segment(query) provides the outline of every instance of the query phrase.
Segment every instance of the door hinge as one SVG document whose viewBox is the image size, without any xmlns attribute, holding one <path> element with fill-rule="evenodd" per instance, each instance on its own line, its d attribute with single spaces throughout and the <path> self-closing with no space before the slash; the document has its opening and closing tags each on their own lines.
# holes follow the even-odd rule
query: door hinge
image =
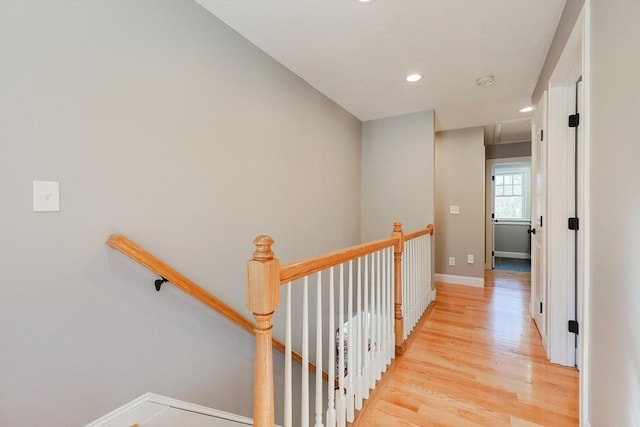
<svg viewBox="0 0 640 427">
<path fill-rule="evenodd" d="M 571 230 L 575 230 L 575 231 L 579 230 L 579 218 L 575 217 L 571 217 L 569 218 L 568 219 L 568 229 Z"/>
<path fill-rule="evenodd" d="M 495 213 L 492 213 L 491 216 L 492 219 L 495 219 Z"/>
<path fill-rule="evenodd" d="M 568 323 L 568 330 L 570 333 L 579 334 L 579 326 L 578 321 L 574 320 L 569 320 Z"/>
<path fill-rule="evenodd" d="M 543 227 L 543 216 L 540 216 L 540 222 L 539 220 L 540 224 L 540 227 Z"/>
<path fill-rule="evenodd" d="M 492 251 L 492 256 L 495 256 L 495 251 Z"/>
<path fill-rule="evenodd" d="M 543 312 L 543 304 L 544 303 L 540 302 L 539 312 L 542 314 Z"/>
<path fill-rule="evenodd" d="M 496 176 L 492 175 L 491 180 L 494 181 L 495 181 L 495 177 Z"/>
<path fill-rule="evenodd" d="M 574 114 L 568 116 L 568 125 L 570 128 L 574 128 L 579 126 L 580 121 L 580 117 L 579 113 Z"/>
<path fill-rule="evenodd" d="M 541 129 L 540 134 L 540 140 L 543 141 L 544 141 L 544 131 L 545 130 Z"/>
</svg>

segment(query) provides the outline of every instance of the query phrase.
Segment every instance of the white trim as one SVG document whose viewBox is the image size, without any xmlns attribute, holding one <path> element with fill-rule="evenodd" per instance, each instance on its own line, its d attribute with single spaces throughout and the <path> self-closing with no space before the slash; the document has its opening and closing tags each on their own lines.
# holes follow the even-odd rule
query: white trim
<svg viewBox="0 0 640 427">
<path fill-rule="evenodd" d="M 528 253 L 513 252 L 501 251 L 495 251 L 495 256 L 498 257 L 508 258 L 521 259 L 531 259 L 531 255 Z"/>
<path fill-rule="evenodd" d="M 251 419 L 226 412 L 187 402 L 152 393 L 147 393 L 118 408 L 106 415 L 86 425 L 88 427 L 114 426 L 120 424 L 129 426 L 132 424 L 125 420 L 118 420 L 128 413 L 136 410 L 146 403 L 157 404 L 158 408 L 151 413 L 146 414 L 146 420 L 152 418 L 159 413 L 167 408 L 173 408 L 187 411 L 191 413 L 195 413 L 241 423 L 248 425 L 254 425 Z M 120 421 L 116 424 L 110 424 L 115 421 Z M 138 420 L 141 425 L 144 421 Z"/>
<path fill-rule="evenodd" d="M 485 260 L 485 269 L 489 270 L 493 269 L 491 253 L 494 249 L 493 228 L 493 224 L 491 218 L 493 198 L 493 188 L 491 179 L 496 165 L 509 164 L 517 164 L 528 163 L 531 168 L 532 164 L 532 156 L 526 157 L 518 157 L 494 159 L 486 159 L 485 176 Z M 532 196 L 530 193 L 530 203 Z"/>
<path fill-rule="evenodd" d="M 575 106 L 575 82 L 585 71 L 584 60 L 584 7 L 559 58 L 555 69 L 549 80 L 548 143 L 547 192 L 547 256 L 547 328 L 548 339 L 547 354 L 551 362 L 573 367 L 576 363 L 575 336 L 567 331 L 567 320 L 576 319 L 575 304 L 573 258 L 575 235 L 567 230 L 566 218 L 573 215 L 574 195 L 573 191 L 574 181 L 573 171 L 575 130 L 567 127 L 567 116 L 573 113 Z M 585 269 L 582 265 L 578 274 L 580 276 Z M 580 194 L 577 203 L 581 205 Z"/>
<path fill-rule="evenodd" d="M 582 236 L 579 242 L 583 256 L 580 267 L 581 278 L 580 319 L 580 332 L 579 337 L 580 342 L 579 413 L 580 424 L 586 427 L 591 427 L 589 420 L 589 401 L 590 361 L 589 357 L 590 337 L 590 212 L 590 154 L 591 150 L 590 127 L 590 119 L 591 115 L 590 100 L 591 74 L 590 69 L 591 57 L 590 53 L 591 45 L 591 0 L 586 0 L 579 18 L 578 22 L 582 21 L 583 28 L 582 65 L 583 87 L 582 97 L 583 105 L 583 115 L 586 119 L 583 123 L 583 139 L 582 162 L 579 166 L 582 180 L 581 209 Z"/>
<path fill-rule="evenodd" d="M 439 282 L 443 282 L 448 283 L 468 286 L 477 287 L 484 287 L 484 278 L 465 276 L 461 276 L 445 274 L 441 274 L 435 273 L 435 280 Z"/>
</svg>

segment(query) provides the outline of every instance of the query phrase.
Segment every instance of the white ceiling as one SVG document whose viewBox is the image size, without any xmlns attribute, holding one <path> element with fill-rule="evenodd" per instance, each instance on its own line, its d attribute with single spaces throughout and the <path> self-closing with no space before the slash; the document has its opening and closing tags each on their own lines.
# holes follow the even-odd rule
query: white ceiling
<svg viewBox="0 0 640 427">
<path fill-rule="evenodd" d="M 375 0 L 363 4 L 356 0 L 196 0 L 235 30 L 335 102 L 363 121 L 435 108 L 437 131 L 483 125 L 492 140 L 495 121 L 530 116 L 517 111 L 528 104 L 566 0 Z M 478 77 L 490 74 L 496 77 L 496 84 L 485 89 L 474 82 Z M 419 83 L 409 84 L 404 79 L 410 72 L 420 72 L 424 77 Z"/>
</svg>

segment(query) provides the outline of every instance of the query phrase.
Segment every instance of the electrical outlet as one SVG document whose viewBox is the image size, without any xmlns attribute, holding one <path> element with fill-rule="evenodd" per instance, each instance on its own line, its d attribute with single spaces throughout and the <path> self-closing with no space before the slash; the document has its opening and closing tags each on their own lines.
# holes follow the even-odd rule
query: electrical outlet
<svg viewBox="0 0 640 427">
<path fill-rule="evenodd" d="M 449 266 L 455 266 L 455 257 L 449 257 Z"/>
<path fill-rule="evenodd" d="M 474 264 L 474 255 L 472 254 L 468 254 L 467 257 L 467 263 L 470 264 Z"/>
</svg>

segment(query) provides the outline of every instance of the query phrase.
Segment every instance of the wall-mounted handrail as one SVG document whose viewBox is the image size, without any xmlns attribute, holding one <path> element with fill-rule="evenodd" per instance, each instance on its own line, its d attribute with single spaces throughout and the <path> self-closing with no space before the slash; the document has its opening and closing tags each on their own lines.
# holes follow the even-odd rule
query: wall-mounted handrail
<svg viewBox="0 0 640 427">
<path fill-rule="evenodd" d="M 247 318 L 168 265 L 123 235 L 112 234 L 105 243 L 110 247 L 119 251 L 166 280 L 234 323 L 253 335 L 255 335 L 255 324 Z M 285 354 L 285 344 L 273 338 L 271 346 L 281 353 Z M 302 364 L 302 356 L 294 352 L 292 355 L 292 359 Z M 310 364 L 310 368 L 314 373 L 316 368 L 314 364 Z M 323 371 L 323 376 L 326 380 L 329 378 L 327 373 Z"/>
</svg>

